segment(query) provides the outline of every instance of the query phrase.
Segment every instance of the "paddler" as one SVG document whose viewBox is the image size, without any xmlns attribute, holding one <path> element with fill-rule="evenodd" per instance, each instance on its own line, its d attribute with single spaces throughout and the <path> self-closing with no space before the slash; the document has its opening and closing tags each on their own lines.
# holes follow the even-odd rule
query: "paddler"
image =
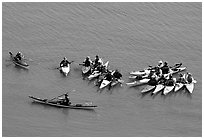
<svg viewBox="0 0 204 139">
<path fill-rule="evenodd" d="M 192 75 L 192 74 L 187 72 L 186 79 L 187 83 L 192 83 L 193 80 Z"/>
<path fill-rule="evenodd" d="M 87 67 L 91 66 L 92 62 L 90 58 L 90 56 L 87 56 L 83 63 L 84 63 L 84 66 Z"/>
<path fill-rule="evenodd" d="M 20 52 L 18 52 L 15 57 L 15 58 L 17 61 L 21 61 L 24 57 L 22 53 Z"/>
<path fill-rule="evenodd" d="M 100 61 L 99 56 L 97 54 L 94 61 L 94 66 L 93 64 L 94 68 L 94 69 L 100 64 L 98 63 L 102 64 Z"/>
<path fill-rule="evenodd" d="M 163 61 L 161 59 L 159 62 L 158 60 L 158 64 L 157 67 L 162 68 L 164 65 Z"/>
<path fill-rule="evenodd" d="M 169 76 L 169 80 L 168 78 L 165 84 L 167 86 L 173 86 L 174 85 L 174 81 L 171 73 Z"/>
<path fill-rule="evenodd" d="M 169 69 L 168 64 L 167 62 L 164 62 L 164 66 L 161 68 L 162 72 L 162 74 L 168 74 L 169 73 Z"/>
<path fill-rule="evenodd" d="M 70 100 L 67 93 L 66 95 L 65 93 L 65 97 L 61 104 L 63 105 L 67 105 L 67 106 L 71 104 Z"/>
<path fill-rule="evenodd" d="M 182 83 L 185 84 L 186 82 L 186 81 L 183 74 L 181 73 L 180 72 L 179 77 L 176 82 L 178 83 Z"/>
<path fill-rule="evenodd" d="M 68 67 L 69 66 L 67 65 L 72 63 L 68 61 L 66 57 L 64 57 L 64 58 L 60 63 L 60 67 L 66 67 L 64 66 Z"/>
<path fill-rule="evenodd" d="M 151 76 L 149 82 L 148 80 L 148 85 L 154 86 L 158 84 L 158 83 L 156 79 L 156 75 L 155 74 Z"/>
</svg>

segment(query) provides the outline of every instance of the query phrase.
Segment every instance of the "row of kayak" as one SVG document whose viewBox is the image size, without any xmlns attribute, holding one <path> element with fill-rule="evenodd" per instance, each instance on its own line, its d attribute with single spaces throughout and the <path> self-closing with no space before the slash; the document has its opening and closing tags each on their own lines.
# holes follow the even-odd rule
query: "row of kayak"
<svg viewBox="0 0 204 139">
<path fill-rule="evenodd" d="M 146 93 L 152 91 L 153 91 L 152 94 L 152 95 L 156 95 L 158 93 L 162 91 L 164 92 L 162 92 L 164 96 L 165 95 L 169 94 L 169 93 L 174 91 L 175 92 L 176 92 L 184 88 L 185 88 L 192 94 L 194 86 L 194 83 L 196 83 L 195 79 L 192 83 L 188 84 L 177 83 L 172 86 L 166 86 L 162 84 L 159 84 L 155 86 L 148 85 L 140 92 L 142 93 Z"/>
</svg>

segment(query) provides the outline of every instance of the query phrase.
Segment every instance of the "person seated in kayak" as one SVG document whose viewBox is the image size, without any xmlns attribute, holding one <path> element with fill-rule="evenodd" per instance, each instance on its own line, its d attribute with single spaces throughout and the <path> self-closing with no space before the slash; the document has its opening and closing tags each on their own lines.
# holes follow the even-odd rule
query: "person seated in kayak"
<svg viewBox="0 0 204 139">
<path fill-rule="evenodd" d="M 159 61 L 158 62 L 157 68 L 158 66 L 158 68 L 162 68 L 164 65 L 163 61 L 161 60 Z"/>
<path fill-rule="evenodd" d="M 84 66 L 87 67 L 91 66 L 92 62 L 89 56 L 87 56 L 83 63 L 84 63 Z"/>
<path fill-rule="evenodd" d="M 65 96 L 64 100 L 60 103 L 63 105 L 67 105 L 67 106 L 71 104 L 70 100 L 67 93 L 66 95 L 65 93 Z"/>
<path fill-rule="evenodd" d="M 64 57 L 64 58 L 60 63 L 60 67 L 66 67 L 64 66 L 68 67 L 69 66 L 67 65 L 72 63 L 68 61 L 66 57 Z"/>
<path fill-rule="evenodd" d="M 93 65 L 95 69 L 99 64 L 99 63 L 102 64 L 100 61 L 99 56 L 97 54 L 96 57 L 94 61 L 94 65 Z"/>
<path fill-rule="evenodd" d="M 168 74 L 169 73 L 169 69 L 168 64 L 167 62 L 164 62 L 164 66 L 161 68 L 162 72 L 162 74 Z"/>
<path fill-rule="evenodd" d="M 176 82 L 178 83 L 182 83 L 185 84 L 186 82 L 186 81 L 183 74 L 181 73 L 180 72 L 179 77 Z"/>
<path fill-rule="evenodd" d="M 155 67 L 155 72 L 157 76 L 161 76 L 162 74 L 162 72 L 160 68 L 159 67 Z"/>
<path fill-rule="evenodd" d="M 158 84 L 157 80 L 156 79 L 156 75 L 152 75 L 150 78 L 149 82 L 148 80 L 148 85 L 154 86 Z"/>
<path fill-rule="evenodd" d="M 148 77 L 149 78 L 150 78 L 154 75 L 155 71 L 156 70 L 152 69 L 149 74 Z"/>
<path fill-rule="evenodd" d="M 169 80 L 168 78 L 165 84 L 167 86 L 173 86 L 174 85 L 174 81 L 171 73 L 169 76 Z"/>
<path fill-rule="evenodd" d="M 193 79 L 191 73 L 188 73 L 187 71 L 186 79 L 187 83 L 192 83 Z"/>
<path fill-rule="evenodd" d="M 105 80 L 112 81 L 113 77 L 114 76 L 112 76 L 110 71 L 108 71 L 108 72 L 104 77 Z"/>
<path fill-rule="evenodd" d="M 18 52 L 15 57 L 15 58 L 17 61 L 21 61 L 24 57 L 22 53 L 20 52 Z"/>
<path fill-rule="evenodd" d="M 113 73 L 113 77 L 116 79 L 120 79 L 122 76 L 122 74 L 116 69 Z"/>
</svg>

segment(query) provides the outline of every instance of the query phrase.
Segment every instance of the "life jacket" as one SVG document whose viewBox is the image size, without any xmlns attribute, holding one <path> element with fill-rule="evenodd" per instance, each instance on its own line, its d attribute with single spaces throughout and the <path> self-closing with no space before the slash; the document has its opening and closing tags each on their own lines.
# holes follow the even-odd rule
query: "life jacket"
<svg viewBox="0 0 204 139">
<path fill-rule="evenodd" d="M 162 74 L 168 74 L 169 72 L 169 67 L 168 66 L 164 66 L 160 69 L 162 70 Z"/>
</svg>

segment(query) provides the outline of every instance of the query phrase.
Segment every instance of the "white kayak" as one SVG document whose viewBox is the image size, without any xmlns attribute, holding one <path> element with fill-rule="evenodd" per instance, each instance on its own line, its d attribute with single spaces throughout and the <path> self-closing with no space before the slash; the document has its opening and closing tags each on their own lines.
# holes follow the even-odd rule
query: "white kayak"
<svg viewBox="0 0 204 139">
<path fill-rule="evenodd" d="M 107 86 L 112 82 L 109 81 L 104 79 L 101 84 L 99 88 L 102 89 Z"/>
<path fill-rule="evenodd" d="M 174 92 L 176 92 L 180 90 L 180 89 L 184 87 L 184 84 L 182 83 L 176 83 L 175 86 Z"/>
<path fill-rule="evenodd" d="M 186 89 L 192 94 L 193 92 L 194 87 L 194 83 L 198 82 L 197 81 L 193 79 L 193 81 L 191 83 L 185 84 Z"/>
<path fill-rule="evenodd" d="M 137 76 L 145 75 L 150 73 L 150 70 L 148 69 L 143 69 L 145 70 L 137 71 L 133 71 L 129 73 L 132 75 L 136 75 L 134 76 L 138 75 Z"/>
<path fill-rule="evenodd" d="M 153 90 L 156 86 L 148 85 L 141 91 L 141 93 L 145 93 Z"/>
<path fill-rule="evenodd" d="M 118 79 L 111 82 L 111 87 L 112 87 L 120 83 L 122 85 L 123 82 L 124 84 L 124 80 Z"/>
<path fill-rule="evenodd" d="M 173 91 L 173 90 L 175 86 L 165 86 L 163 93 L 165 95 L 166 95 L 172 91 Z"/>
<path fill-rule="evenodd" d="M 70 64 L 68 64 L 68 66 L 61 67 L 60 70 L 66 77 L 70 71 Z"/>
<path fill-rule="evenodd" d="M 126 83 L 126 85 L 131 86 L 137 86 L 147 84 L 150 79 L 144 78 L 146 79 L 143 79 L 141 80 L 128 83 Z"/>
<path fill-rule="evenodd" d="M 156 87 L 154 91 L 151 93 L 155 95 L 157 93 L 163 90 L 165 86 L 161 84 L 157 84 L 159 85 L 156 85 Z"/>
<path fill-rule="evenodd" d="M 82 69 L 82 73 L 85 74 L 86 74 L 90 71 L 91 67 L 89 66 L 87 67 L 83 66 Z"/>
<path fill-rule="evenodd" d="M 90 76 L 89 74 L 88 79 L 91 80 L 94 78 L 99 77 L 97 76 L 101 75 L 101 72 L 97 71 L 94 71 Z"/>
</svg>

